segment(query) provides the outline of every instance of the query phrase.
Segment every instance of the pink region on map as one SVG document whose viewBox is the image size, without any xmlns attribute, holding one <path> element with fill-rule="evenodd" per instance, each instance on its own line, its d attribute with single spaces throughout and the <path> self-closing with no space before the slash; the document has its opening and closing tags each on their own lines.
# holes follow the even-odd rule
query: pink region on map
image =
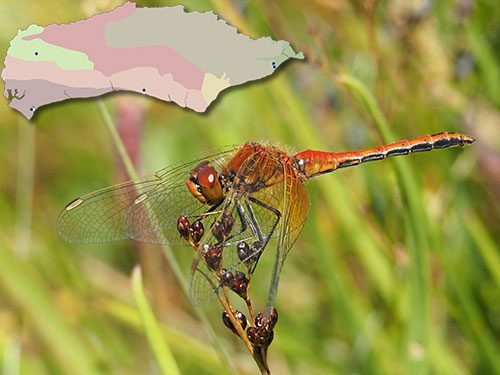
<svg viewBox="0 0 500 375">
<path fill-rule="evenodd" d="M 203 96 L 201 91 L 197 90 L 192 90 L 194 91 L 189 91 L 189 95 L 186 99 L 185 102 L 187 107 L 192 108 L 196 111 L 199 112 L 203 112 L 207 109 L 208 105 L 208 104 Z"/>
<path fill-rule="evenodd" d="M 196 111 L 201 112 L 205 111 L 208 105 L 199 90 L 188 90 L 180 84 L 174 80 L 172 74 L 166 74 L 159 78 L 155 68 L 148 67 L 132 68 L 125 72 L 116 73 L 111 77 L 114 90 L 128 90 L 134 86 L 136 91 L 140 92 L 144 89 L 144 94 L 152 96 L 165 101 L 172 101 L 182 107 L 188 107 Z"/>
<path fill-rule="evenodd" d="M 107 46 L 105 42 L 105 28 L 107 23 L 123 20 L 136 11 L 136 3 L 127 3 L 111 12 L 93 16 L 92 18 L 62 25 L 53 24 L 46 27 L 42 33 L 22 38 L 28 40 L 39 38 L 48 43 L 72 50 L 84 52 L 94 64 L 94 68 L 107 76 L 141 66 L 149 66 L 158 70 L 161 75 L 171 73 L 174 77 L 175 81 L 181 84 L 187 89 L 201 89 L 204 77 L 204 72 L 192 63 L 184 59 L 169 47 L 157 46 L 133 48 L 115 48 Z"/>
</svg>

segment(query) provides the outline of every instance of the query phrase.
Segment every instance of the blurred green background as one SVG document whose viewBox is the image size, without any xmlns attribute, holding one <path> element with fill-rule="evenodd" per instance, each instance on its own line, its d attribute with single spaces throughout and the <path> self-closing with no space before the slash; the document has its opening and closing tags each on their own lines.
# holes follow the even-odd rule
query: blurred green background
<svg viewBox="0 0 500 375">
<path fill-rule="evenodd" d="M 477 138 L 473 146 L 419 154 L 347 169 L 307 182 L 312 203 L 309 218 L 283 269 L 276 305 L 280 315 L 269 357 L 270 369 L 277 374 L 394 374 L 413 373 L 446 374 L 500 374 L 500 39 L 500 6 L 497 0 L 402 1 L 292 0 L 282 1 L 184 0 L 188 11 L 213 11 L 253 38 L 264 36 L 287 40 L 306 55 L 306 60 L 289 62 L 270 78 L 225 91 L 204 115 L 139 95 L 119 94 L 103 98 L 142 176 L 208 148 L 254 140 L 278 142 L 299 151 L 307 148 L 334 151 L 347 151 L 440 131 L 459 131 Z M 155 374 L 162 373 L 147 339 L 133 295 L 130 274 L 135 264 L 142 266 L 146 294 L 181 373 L 257 373 L 257 368 L 241 343 L 220 322 L 221 307 L 215 303 L 197 312 L 189 302 L 162 248 L 127 241 L 103 245 L 70 245 L 58 237 L 55 226 L 59 211 L 72 199 L 89 191 L 125 180 L 127 176 L 95 99 L 71 101 L 44 107 L 30 123 L 3 101 L 0 113 L 0 372 L 8 374 Z M 0 4 L 0 55 L 4 58 L 11 39 L 30 24 L 69 23 L 113 8 L 121 3 L 114 0 L 63 0 L 51 2 L 3 0 Z M 185 279 L 188 275 L 192 252 L 190 248 L 172 248 Z M 257 310 L 264 308 L 266 285 L 252 287 Z M 168 6 L 177 1 L 136 1 L 141 6 Z M 271 262 L 261 263 L 258 272 L 271 272 Z"/>
</svg>

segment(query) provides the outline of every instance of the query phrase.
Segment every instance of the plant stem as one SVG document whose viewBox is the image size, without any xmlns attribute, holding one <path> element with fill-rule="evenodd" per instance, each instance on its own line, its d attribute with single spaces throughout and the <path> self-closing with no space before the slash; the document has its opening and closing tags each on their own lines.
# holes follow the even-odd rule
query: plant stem
<svg viewBox="0 0 500 375">
<path fill-rule="evenodd" d="M 137 306 L 143 322 L 144 330 L 148 339 L 149 343 L 160 369 L 164 375 L 170 374 L 175 375 L 180 375 L 181 373 L 176 362 L 169 345 L 161 333 L 159 326 L 148 302 L 143 287 L 141 267 L 137 265 L 134 268 L 132 275 L 132 285 Z"/>
<path fill-rule="evenodd" d="M 262 374 L 270 374 L 269 367 L 268 369 L 267 361 L 264 356 L 259 356 L 257 351 L 255 351 L 253 345 L 248 338 L 244 330 L 236 316 L 235 310 L 231 303 L 226 287 L 222 284 L 219 289 L 205 272 L 194 267 L 191 272 L 200 272 L 207 280 L 220 302 L 223 308 L 227 313 L 239 337 L 245 344 L 249 352 L 259 368 Z M 199 245 L 190 240 L 188 241 L 207 268 L 211 272 L 215 279 L 220 281 L 220 278 L 216 271 L 210 268 L 199 249 Z M 249 304 L 251 314 L 253 317 L 253 311 L 251 311 L 251 304 Z M 222 295 L 218 290 L 222 289 Z M 252 317 L 252 323 L 256 320 Z"/>
<path fill-rule="evenodd" d="M 98 98 L 97 101 L 98 109 L 111 136 L 122 161 L 130 178 L 134 180 L 138 179 L 137 172 L 130 158 L 121 138 L 111 117 L 102 100 Z"/>
<path fill-rule="evenodd" d="M 101 99 L 97 98 L 97 103 L 98 109 L 117 149 L 121 159 L 124 164 L 128 174 L 131 179 L 138 179 L 138 175 L 136 170 L 117 131 L 116 127 L 109 113 Z M 206 328 L 210 336 L 221 359 L 228 368 L 235 374 L 236 370 L 227 352 L 220 343 L 216 335 L 205 314 L 199 309 L 195 308 L 194 310 Z M 162 249 L 168 261 L 169 265 L 173 272 L 179 284 L 182 288 L 186 296 L 189 298 L 188 287 L 182 271 L 170 247 L 163 244 Z"/>
<path fill-rule="evenodd" d="M 18 151 L 18 170 L 16 200 L 16 222 L 14 252 L 19 256 L 26 257 L 29 255 L 30 245 L 33 201 L 34 179 L 36 138 L 36 125 L 23 118 L 19 122 Z"/>
</svg>

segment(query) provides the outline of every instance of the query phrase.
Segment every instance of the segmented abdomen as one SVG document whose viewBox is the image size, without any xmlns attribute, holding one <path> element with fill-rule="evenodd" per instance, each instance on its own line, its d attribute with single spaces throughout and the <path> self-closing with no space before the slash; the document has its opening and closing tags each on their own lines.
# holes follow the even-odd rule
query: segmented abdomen
<svg viewBox="0 0 500 375">
<path fill-rule="evenodd" d="M 450 133 L 446 132 L 442 132 L 434 135 L 427 135 L 412 139 L 389 144 L 358 151 L 338 153 L 307 150 L 294 156 L 295 163 L 299 169 L 301 177 L 304 180 L 320 174 L 327 173 L 335 170 L 341 168 L 357 165 L 364 162 L 383 159 L 391 156 L 406 155 L 410 153 L 426 151 L 457 146 L 462 146 L 474 142 L 473 138 L 454 132 Z"/>
</svg>

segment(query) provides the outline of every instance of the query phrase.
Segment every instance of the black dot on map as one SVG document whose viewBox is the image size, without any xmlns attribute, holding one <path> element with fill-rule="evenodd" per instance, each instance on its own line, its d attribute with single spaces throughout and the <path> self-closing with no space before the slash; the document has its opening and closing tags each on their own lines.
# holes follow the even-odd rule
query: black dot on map
<svg viewBox="0 0 500 375">
<path fill-rule="evenodd" d="M 38 54 L 38 52 L 37 52 L 34 53 L 36 57 Z"/>
<path fill-rule="evenodd" d="M 32 113 L 35 109 L 35 107 L 30 107 L 29 109 Z"/>
<path fill-rule="evenodd" d="M 146 88 L 142 88 L 142 92 L 146 92 Z"/>
</svg>

